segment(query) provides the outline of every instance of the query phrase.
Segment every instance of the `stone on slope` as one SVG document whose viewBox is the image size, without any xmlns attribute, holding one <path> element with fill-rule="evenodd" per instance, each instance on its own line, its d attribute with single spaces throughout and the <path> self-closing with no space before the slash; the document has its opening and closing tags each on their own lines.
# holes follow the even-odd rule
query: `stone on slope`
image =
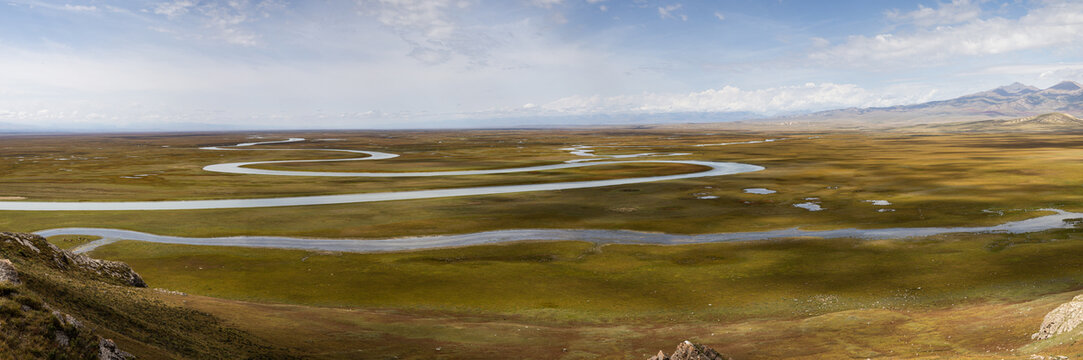
<svg viewBox="0 0 1083 360">
<path fill-rule="evenodd" d="M 34 234 L 0 232 L 0 248 L 7 248 L 18 254 L 22 254 L 42 260 L 53 267 L 62 270 L 76 269 L 97 274 L 103 277 L 112 279 L 126 285 L 138 287 L 146 287 L 144 280 L 126 264 L 122 262 L 94 259 L 82 254 L 74 254 L 69 251 L 60 249 L 42 237 Z"/>
<path fill-rule="evenodd" d="M 17 284 L 21 284 L 17 273 L 11 261 L 6 259 L 0 259 L 0 283 L 5 283 L 5 282 L 17 285 Z"/>
<path fill-rule="evenodd" d="M 1081 323 L 1083 323 L 1083 295 L 1078 295 L 1070 301 L 1059 306 L 1050 312 L 1045 316 L 1038 332 L 1032 335 L 1032 339 L 1041 340 L 1070 331 L 1077 327 Z"/>
<path fill-rule="evenodd" d="M 667 356 L 661 351 L 656 355 L 647 360 L 732 360 L 732 358 L 719 353 L 707 346 L 699 344 L 694 344 L 688 341 L 684 341 L 678 345 L 672 355 Z"/>
<path fill-rule="evenodd" d="M 133 355 L 118 349 L 113 341 L 109 339 L 100 338 L 99 343 L 99 360 L 127 360 L 136 358 Z"/>
</svg>

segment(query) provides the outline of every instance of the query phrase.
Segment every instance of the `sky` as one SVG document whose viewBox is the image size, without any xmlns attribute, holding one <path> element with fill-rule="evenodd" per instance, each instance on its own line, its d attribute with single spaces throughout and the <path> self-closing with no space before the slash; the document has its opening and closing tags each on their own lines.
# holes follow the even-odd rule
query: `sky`
<svg viewBox="0 0 1083 360">
<path fill-rule="evenodd" d="M 598 119 L 673 118 L 696 113 L 774 116 L 838 108 L 899 105 L 951 98 L 1018 82 L 1045 88 L 1063 80 L 1083 81 L 1083 2 L 1046 0 L 859 1 L 771 0 L 753 1 L 619 0 L 308 0 L 156 1 L 0 0 L 0 73 L 0 125 L 33 126 L 39 129 L 204 129 L 227 128 L 423 128 L 504 126 L 547 123 L 584 124 Z"/>
</svg>

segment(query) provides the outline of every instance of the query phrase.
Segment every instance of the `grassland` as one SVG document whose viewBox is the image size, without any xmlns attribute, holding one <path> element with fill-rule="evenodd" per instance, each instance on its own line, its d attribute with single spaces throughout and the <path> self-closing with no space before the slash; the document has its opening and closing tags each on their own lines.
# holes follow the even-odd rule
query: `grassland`
<svg viewBox="0 0 1083 360">
<path fill-rule="evenodd" d="M 948 236 L 909 241 L 867 241 L 839 239 L 750 242 L 672 246 L 642 245 L 597 245 L 581 242 L 536 242 L 408 252 L 373 254 L 327 253 L 288 250 L 190 246 L 123 242 L 104 246 L 92 253 L 97 257 L 125 261 L 158 286 L 187 292 L 234 299 L 325 306 L 399 308 L 529 314 L 568 320 L 655 316 L 717 320 L 770 316 L 798 316 L 869 307 L 905 308 L 946 306 L 973 301 L 1020 301 L 1051 293 L 1083 289 L 1083 233 L 1066 230 L 1026 235 L 989 234 Z"/>
<path fill-rule="evenodd" d="M 895 135 L 837 134 L 809 138 L 803 134 L 738 134 L 718 135 L 629 132 L 596 133 L 567 131 L 538 133 L 524 132 L 435 133 L 280 134 L 275 137 L 342 138 L 354 141 L 288 145 L 292 146 L 359 148 L 402 153 L 403 157 L 384 161 L 299 165 L 311 169 L 413 171 L 421 164 L 438 168 L 512 167 L 550 163 L 577 158 L 557 149 L 574 144 L 632 144 L 646 148 L 600 148 L 598 153 L 693 152 L 684 158 L 744 162 L 768 167 L 766 171 L 719 177 L 590 189 L 394 202 L 243 210 L 165 211 L 133 215 L 129 212 L 2 212 L 0 227 L 21 232 L 66 226 L 116 227 L 171 235 L 216 236 L 251 234 L 373 238 L 433 234 L 460 233 L 509 228 L 598 228 L 690 233 L 768 230 L 799 226 L 812 229 L 856 227 L 967 226 L 998 223 L 1030 216 L 1019 209 L 1051 207 L 1081 211 L 1083 164 L 1077 161 L 1083 141 L 1072 135 Z M 406 179 L 301 178 L 204 173 L 200 167 L 217 162 L 290 158 L 281 152 L 199 151 L 196 146 L 246 141 L 241 135 L 212 135 L 184 137 L 125 135 L 107 139 L 5 138 L 3 159 L 42 153 L 71 141 L 70 147 L 140 154 L 138 160 L 125 160 L 115 167 L 109 158 L 66 173 L 57 169 L 71 161 L 10 165 L 0 180 L 1 196 L 23 196 L 33 200 L 115 200 L 255 197 L 344 193 L 485 185 L 500 183 L 563 181 L 696 171 L 690 167 L 656 166 L 569 169 L 565 172 L 450 178 Z M 787 136 L 790 140 L 761 144 L 702 147 L 692 145 L 766 138 Z M 791 206 L 807 197 L 819 197 L 826 211 L 810 212 Z M 895 212 L 881 212 L 863 200 L 889 200 Z M 779 191 L 770 195 L 743 194 L 740 188 L 765 187 Z M 161 174 L 139 179 L 119 178 L 162 170 Z M 296 157 L 341 156 L 329 153 L 305 152 Z M 712 194 L 718 199 L 699 200 L 693 194 Z M 1001 211 L 1002 216 L 982 210 Z"/>
<path fill-rule="evenodd" d="M 196 299 L 196 308 L 230 319 L 256 334 L 277 342 L 293 330 L 309 332 L 321 348 L 358 350 L 370 355 L 424 357 L 440 346 L 448 356 L 478 358 L 499 350 L 537 354 L 533 358 L 575 358 L 562 350 L 584 357 L 634 358 L 687 338 L 706 342 L 748 359 L 806 356 L 813 358 L 896 356 L 977 357 L 1026 355 L 1013 350 L 1028 344 L 1046 312 L 1069 297 L 1055 294 L 1083 290 L 1083 230 L 1070 229 L 1031 234 L 957 235 L 908 240 L 874 241 L 808 239 L 680 246 L 632 245 L 596 245 L 578 242 L 528 243 L 381 254 L 353 254 L 117 242 L 94 251 L 96 257 L 127 261 L 153 285 L 220 299 Z M 331 358 L 356 354 L 346 350 L 325 354 Z M 1056 348 L 1058 338 L 1042 343 Z M 378 345 L 393 338 L 396 346 Z M 598 348 L 600 342 L 619 346 Z"/>
<path fill-rule="evenodd" d="M 511 353 L 523 358 L 637 358 L 691 337 L 743 359 L 871 357 L 996 358 L 1044 354 L 1083 355 L 1073 335 L 1032 344 L 1030 337 L 1047 311 L 1083 289 L 1083 231 L 1070 229 L 1031 234 L 960 234 L 918 239 L 874 241 L 812 239 L 676 246 L 596 245 L 585 242 L 541 242 L 380 254 L 356 254 L 119 242 L 98 248 L 93 256 L 129 262 L 154 287 L 183 291 L 191 296 L 155 294 L 156 299 L 209 313 L 265 341 L 319 357 L 482 358 Z M 0 212 L 0 229 L 22 231 L 74 226 L 111 227 L 182 236 L 277 235 L 368 238 L 457 233 L 516 228 L 590 228 L 692 233 L 772 230 L 798 226 L 810 229 L 992 225 L 1036 216 L 1035 209 L 1050 207 L 1083 212 L 1083 139 L 1071 134 L 789 134 L 664 132 L 649 130 L 299 133 L 262 134 L 272 138 L 344 139 L 270 146 L 374 150 L 403 154 L 400 158 L 371 162 L 284 164 L 275 168 L 346 171 L 403 171 L 516 167 L 553 163 L 578 158 L 558 149 L 573 145 L 637 145 L 595 149 L 600 154 L 692 152 L 683 159 L 743 162 L 767 167 L 766 171 L 728 176 L 591 189 L 361 204 L 234 210 L 127 212 Z M 596 179 L 697 171 L 694 167 L 663 165 L 595 167 L 513 175 L 414 179 L 349 179 L 276 177 L 206 173 L 200 167 L 220 162 L 343 157 L 327 152 L 200 151 L 196 147 L 252 141 L 243 134 L 6 137 L 0 148 L 0 197 L 25 197 L 29 200 L 136 200 L 309 195 Z M 791 205 L 817 197 L 826 210 L 812 213 Z M 699 147 L 706 144 L 766 139 L 787 138 L 772 143 Z M 742 188 L 765 187 L 779 192 L 768 195 L 744 194 Z M 74 245 L 84 240 L 53 239 L 57 244 Z M 888 200 L 891 206 L 874 206 L 865 200 Z M 697 199 L 696 194 L 715 195 L 718 199 Z"/>
</svg>

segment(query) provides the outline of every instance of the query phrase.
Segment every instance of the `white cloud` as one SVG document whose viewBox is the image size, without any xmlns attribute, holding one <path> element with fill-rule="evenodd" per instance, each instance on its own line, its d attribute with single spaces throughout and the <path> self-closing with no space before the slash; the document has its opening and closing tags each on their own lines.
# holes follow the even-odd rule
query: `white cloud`
<svg viewBox="0 0 1083 360">
<path fill-rule="evenodd" d="M 662 19 L 675 19 L 679 18 L 683 21 L 687 21 L 687 15 L 674 13 L 682 8 L 682 4 L 673 4 L 657 8 L 659 15 Z"/>
<path fill-rule="evenodd" d="M 949 3 L 941 3 L 935 8 L 931 8 L 920 4 L 918 9 L 913 11 L 903 13 L 896 9 L 891 10 L 885 13 L 888 18 L 895 21 L 911 23 L 920 26 L 929 26 L 955 24 L 962 23 L 978 19 L 981 14 L 981 8 L 978 3 L 967 0 L 953 0 Z"/>
<path fill-rule="evenodd" d="M 978 56 L 1003 54 L 1022 50 L 1078 47 L 1083 39 L 1083 3 L 1048 3 L 1042 7 L 1034 9 L 1017 19 L 995 17 L 984 19 L 952 12 L 943 16 L 950 19 L 968 19 L 965 23 L 954 25 L 941 25 L 919 28 L 910 32 L 881 34 L 873 36 L 852 36 L 842 44 L 812 53 L 810 58 L 828 63 L 850 66 L 911 65 L 933 65 L 940 61 L 963 56 Z M 913 19 L 922 19 L 922 23 L 936 23 L 940 15 L 924 15 Z"/>
<path fill-rule="evenodd" d="M 484 63 L 489 49 L 494 41 L 483 32 L 475 31 L 478 26 L 466 27 L 458 25 L 454 18 L 454 12 L 463 10 L 471 6 L 471 2 L 446 0 L 359 0 L 363 13 L 374 17 L 377 21 L 410 45 L 412 49 L 408 55 L 425 64 L 433 65 L 445 63 L 451 60 L 454 55 L 464 55 L 477 64 Z M 543 2 L 534 4 L 544 6 Z M 555 3 L 548 1 L 549 6 Z"/>
<path fill-rule="evenodd" d="M 545 8 L 547 9 L 555 6 L 563 4 L 563 0 L 532 0 L 531 3 L 535 6 Z"/>
<path fill-rule="evenodd" d="M 153 13 L 166 16 L 172 18 L 187 14 L 189 10 L 196 5 L 194 1 L 190 0 L 176 0 L 178 1 L 167 2 L 163 2 L 156 5 L 153 10 Z"/>
<path fill-rule="evenodd" d="M 198 2 L 191 0 L 176 0 L 158 4 L 148 11 L 154 14 L 165 16 L 169 20 L 175 22 L 172 29 L 168 29 L 166 24 L 151 27 L 156 31 L 203 39 L 210 39 L 236 45 L 249 46 L 259 45 L 260 35 L 251 28 L 252 23 L 258 20 L 270 17 L 270 13 L 281 9 L 285 6 L 277 0 L 271 0 L 212 2 Z"/>
<path fill-rule="evenodd" d="M 614 113 L 669 113 L 692 112 L 749 112 L 771 115 L 780 113 L 846 107 L 886 106 L 923 100 L 918 98 L 903 96 L 882 95 L 864 89 L 854 84 L 808 83 L 803 85 L 777 87 L 753 90 L 746 90 L 732 86 L 682 94 L 672 93 L 663 94 L 651 93 L 605 97 L 599 96 L 575 96 L 562 98 L 539 106 L 530 108 L 545 113 L 574 115 L 579 114 Z"/>
<path fill-rule="evenodd" d="M 1048 84 L 1065 80 L 1078 80 L 1083 79 L 1083 63 L 1058 63 L 1054 64 L 1034 64 L 1012 65 L 996 66 L 985 68 L 973 74 L 983 76 L 994 75 L 1002 75 L 1018 81 L 1036 81 L 1035 85 Z"/>
<path fill-rule="evenodd" d="M 718 20 L 723 21 L 725 20 L 725 17 L 723 13 L 717 11 L 713 14 Z"/>
<path fill-rule="evenodd" d="M 95 6 L 81 5 L 77 5 L 65 4 L 62 8 L 63 10 L 79 12 L 94 12 L 99 9 Z"/>
</svg>

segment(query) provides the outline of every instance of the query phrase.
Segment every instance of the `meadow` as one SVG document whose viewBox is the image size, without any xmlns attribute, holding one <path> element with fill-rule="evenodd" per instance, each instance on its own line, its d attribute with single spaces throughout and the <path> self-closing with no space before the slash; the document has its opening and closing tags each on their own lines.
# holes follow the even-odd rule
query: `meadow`
<svg viewBox="0 0 1083 360">
<path fill-rule="evenodd" d="M 416 171 L 420 160 L 429 169 L 461 169 L 539 165 L 580 158 L 558 149 L 577 144 L 624 144 L 635 148 L 598 148 L 599 155 L 647 152 L 690 152 L 694 155 L 671 158 L 742 162 L 767 167 L 764 171 L 726 176 L 600 188 L 393 202 L 238 210 L 160 211 L 132 216 L 132 212 L 1 212 L 0 227 L 18 232 L 72 226 L 113 227 L 163 234 L 197 236 L 268 235 L 375 238 L 472 232 L 508 228 L 595 228 L 687 233 L 752 231 L 800 227 L 808 229 L 986 225 L 1030 217 L 1024 210 L 1053 207 L 1076 212 L 1083 195 L 1078 189 L 1083 140 L 1071 134 L 990 135 L 750 134 L 705 135 L 631 130 L 625 132 L 569 131 L 471 132 L 357 133 L 356 140 L 272 145 L 280 147 L 329 147 L 376 150 L 404 154 L 400 158 L 370 162 L 310 163 L 295 166 L 327 170 Z M 150 136 L 11 138 L 3 142 L 4 175 L 0 177 L 0 195 L 40 201 L 205 199 L 332 194 L 614 178 L 698 171 L 696 166 L 666 164 L 620 165 L 515 174 L 424 178 L 317 178 L 221 174 L 202 171 L 202 166 L 220 162 L 295 158 L 282 152 L 196 150 L 200 146 L 246 142 L 245 136 L 216 134 L 197 136 Z M 74 163 L 56 149 L 91 149 L 102 147 L 106 159 Z M 765 138 L 788 138 L 770 143 L 698 147 L 693 145 L 754 140 Z M 267 137 L 349 138 L 349 134 L 291 133 Z M 792 205 L 816 197 L 826 211 L 810 212 Z M 341 156 L 326 152 L 306 151 L 294 155 L 301 159 Z M 779 192 L 769 195 L 745 194 L 740 189 L 762 186 Z M 866 200 L 889 200 L 891 212 L 883 212 Z M 36 163 L 14 162 L 19 156 L 53 157 Z M 139 159 L 114 161 L 120 153 L 138 153 Z M 133 180 L 125 177 L 157 173 Z M 713 199 L 698 199 L 699 195 L 717 196 Z"/>
<path fill-rule="evenodd" d="M 91 256 L 128 262 L 154 287 L 185 292 L 187 296 L 157 293 L 160 300 L 210 313 L 266 341 L 315 357 L 481 358 L 510 352 L 526 358 L 643 358 L 685 339 L 700 341 L 739 358 L 910 357 L 953 358 L 1083 353 L 1071 335 L 1035 343 L 1030 340 L 1045 313 L 1083 288 L 1083 230 L 1067 229 L 1028 234 L 958 234 L 899 240 L 805 239 L 671 246 L 594 244 L 588 241 L 530 242 L 408 252 L 363 254 L 151 244 L 123 241 L 97 248 Z M 624 229 L 688 234 L 801 228 L 816 229 L 993 225 L 1042 215 L 1041 208 L 1082 211 L 1083 139 L 1073 134 L 966 134 L 693 132 L 677 129 L 266 133 L 265 139 L 296 137 L 337 140 L 271 145 L 267 148 L 342 148 L 403 154 L 399 158 L 369 162 L 275 164 L 273 168 L 297 170 L 402 171 L 520 167 L 580 159 L 560 149 L 575 145 L 598 145 L 597 154 L 693 153 L 660 159 L 730 161 L 765 166 L 765 171 L 726 176 L 589 189 L 375 203 L 234 210 L 114 212 L 0 212 L 0 228 L 16 232 L 75 226 L 118 228 L 181 236 L 277 235 L 331 238 L 382 238 L 523 228 Z M 193 199 L 331 194 L 613 178 L 699 171 L 695 166 L 664 164 L 624 165 L 488 176 L 379 179 L 284 177 L 207 173 L 201 166 L 223 162 L 344 157 L 336 153 L 312 151 L 204 151 L 196 148 L 250 141 L 247 133 L 6 137 L 0 147 L 0 196 L 39 201 Z M 91 239 L 69 237 L 50 239 L 69 248 Z M 813 212 L 792 205 L 815 201 L 825 209 Z M 778 192 L 765 195 L 744 193 L 742 189 L 763 187 Z M 784 139 L 768 143 L 698 146 L 767 139 Z"/>
<path fill-rule="evenodd" d="M 98 249 L 93 256 L 128 262 L 155 286 L 200 295 L 172 299 L 231 321 L 234 325 L 276 344 L 288 344 L 302 353 L 325 348 L 325 358 L 347 358 L 361 354 L 372 356 L 479 358 L 502 353 L 528 354 L 522 358 L 638 358 L 686 339 L 706 343 L 741 359 L 876 357 L 999 357 L 1032 354 L 1083 354 L 1083 347 L 1062 337 L 1032 344 L 1029 335 L 1036 331 L 1043 315 L 1083 287 L 1083 230 L 1070 229 L 1030 234 L 961 234 L 918 239 L 873 241 L 807 239 L 676 246 L 638 245 L 597 245 L 580 242 L 538 242 L 381 254 L 355 254 L 118 242 Z M 1015 350 L 1029 345 L 1029 353 Z M 306 334 L 300 342 L 295 332 Z"/>
</svg>

